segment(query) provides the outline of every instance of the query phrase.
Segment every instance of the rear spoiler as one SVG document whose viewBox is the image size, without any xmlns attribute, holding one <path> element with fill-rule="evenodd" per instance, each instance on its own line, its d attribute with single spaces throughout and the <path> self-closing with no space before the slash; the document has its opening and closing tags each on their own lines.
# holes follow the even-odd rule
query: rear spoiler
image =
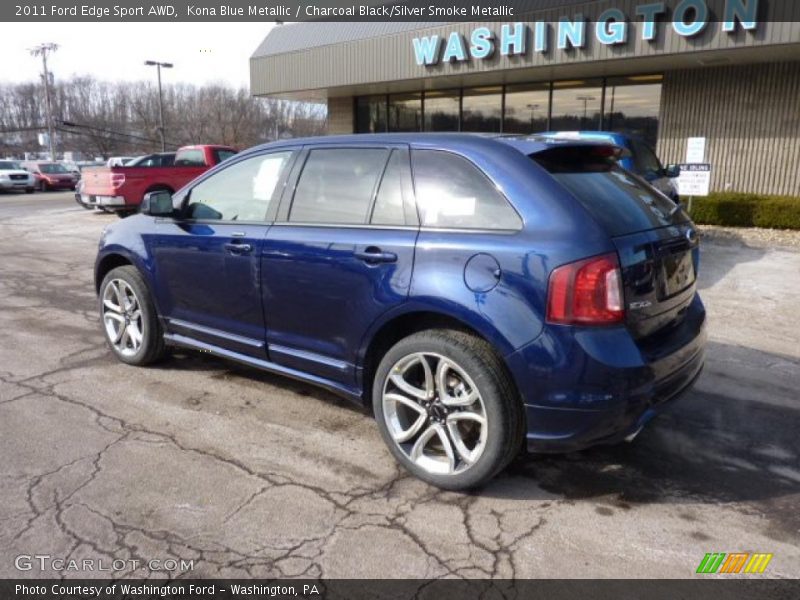
<svg viewBox="0 0 800 600">
<path fill-rule="evenodd" d="M 580 156 L 602 159 L 620 160 L 631 156 L 630 150 L 612 143 L 598 140 L 580 140 L 576 139 L 533 135 L 535 136 L 503 136 L 496 139 L 513 147 L 527 156 L 532 156 L 547 153 L 562 153 L 566 156 L 576 158 Z"/>
</svg>

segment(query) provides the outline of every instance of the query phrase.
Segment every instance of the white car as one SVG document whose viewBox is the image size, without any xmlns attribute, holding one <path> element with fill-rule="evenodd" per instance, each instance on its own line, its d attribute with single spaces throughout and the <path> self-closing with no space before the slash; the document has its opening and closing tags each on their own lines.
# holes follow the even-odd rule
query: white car
<svg viewBox="0 0 800 600">
<path fill-rule="evenodd" d="M 33 193 L 36 186 L 36 181 L 34 175 L 22 168 L 20 164 L 14 161 L 6 160 L 0 160 L 0 191 L 4 191 L 23 190 L 27 193 Z"/>
<path fill-rule="evenodd" d="M 125 166 L 126 163 L 134 159 L 136 157 L 122 156 L 117 156 L 111 157 L 106 161 L 106 166 L 108 167 Z"/>
</svg>

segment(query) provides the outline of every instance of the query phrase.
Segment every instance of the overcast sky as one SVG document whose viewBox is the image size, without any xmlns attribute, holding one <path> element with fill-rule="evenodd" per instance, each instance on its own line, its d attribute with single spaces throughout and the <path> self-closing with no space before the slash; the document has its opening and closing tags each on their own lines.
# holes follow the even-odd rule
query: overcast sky
<svg viewBox="0 0 800 600">
<path fill-rule="evenodd" d="M 133 81 L 157 77 L 154 68 L 142 64 L 148 59 L 174 63 L 175 68 L 162 71 L 164 82 L 201 83 L 223 81 L 235 86 L 249 86 L 249 58 L 274 24 L 264 23 L 38 23 L 3 24 L 0 42 L 0 81 L 7 82 L 33 81 L 41 71 L 41 58 L 31 57 L 27 49 L 44 42 L 55 42 L 61 47 L 47 61 L 56 78 L 67 78 L 74 74 L 90 74 L 100 79 Z"/>
</svg>

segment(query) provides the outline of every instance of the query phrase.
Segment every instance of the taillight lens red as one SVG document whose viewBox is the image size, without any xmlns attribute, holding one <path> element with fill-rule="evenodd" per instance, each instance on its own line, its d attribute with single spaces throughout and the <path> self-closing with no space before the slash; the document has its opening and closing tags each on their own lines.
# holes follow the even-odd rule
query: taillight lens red
<svg viewBox="0 0 800 600">
<path fill-rule="evenodd" d="M 111 178 L 111 183 L 112 187 L 117 188 L 122 186 L 125 182 L 125 174 L 117 173 L 112 173 Z"/>
<path fill-rule="evenodd" d="M 548 288 L 547 321 L 556 324 L 607 325 L 623 322 L 624 316 L 623 295 L 621 281 L 621 273 L 617 255 L 613 253 L 579 261 L 558 267 L 551 272 Z"/>
</svg>

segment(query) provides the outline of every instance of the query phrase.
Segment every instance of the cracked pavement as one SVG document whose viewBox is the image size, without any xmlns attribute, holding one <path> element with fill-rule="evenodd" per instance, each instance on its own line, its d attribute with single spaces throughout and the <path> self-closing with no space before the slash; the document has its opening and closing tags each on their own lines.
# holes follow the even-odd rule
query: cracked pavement
<svg viewBox="0 0 800 600">
<path fill-rule="evenodd" d="M 439 491 L 406 475 L 392 460 L 369 416 L 326 392 L 301 383 L 241 367 L 203 354 L 181 351 L 155 368 L 137 369 L 115 361 L 103 342 L 92 281 L 92 269 L 99 231 L 117 217 L 81 210 L 66 193 L 0 197 L 0 492 L 0 577 L 107 576 L 97 572 L 16 571 L 15 556 L 41 554 L 75 560 L 194 560 L 194 571 L 122 570 L 116 577 L 326 577 L 330 578 L 543 577 L 691 577 L 706 552 L 773 552 L 767 576 L 800 578 L 800 320 L 796 314 L 800 288 L 800 252 L 747 247 L 739 242 L 705 239 L 700 285 L 711 318 L 708 365 L 695 390 L 646 429 L 634 443 L 560 456 L 528 457 L 517 461 L 485 489 L 468 494 Z"/>
</svg>

